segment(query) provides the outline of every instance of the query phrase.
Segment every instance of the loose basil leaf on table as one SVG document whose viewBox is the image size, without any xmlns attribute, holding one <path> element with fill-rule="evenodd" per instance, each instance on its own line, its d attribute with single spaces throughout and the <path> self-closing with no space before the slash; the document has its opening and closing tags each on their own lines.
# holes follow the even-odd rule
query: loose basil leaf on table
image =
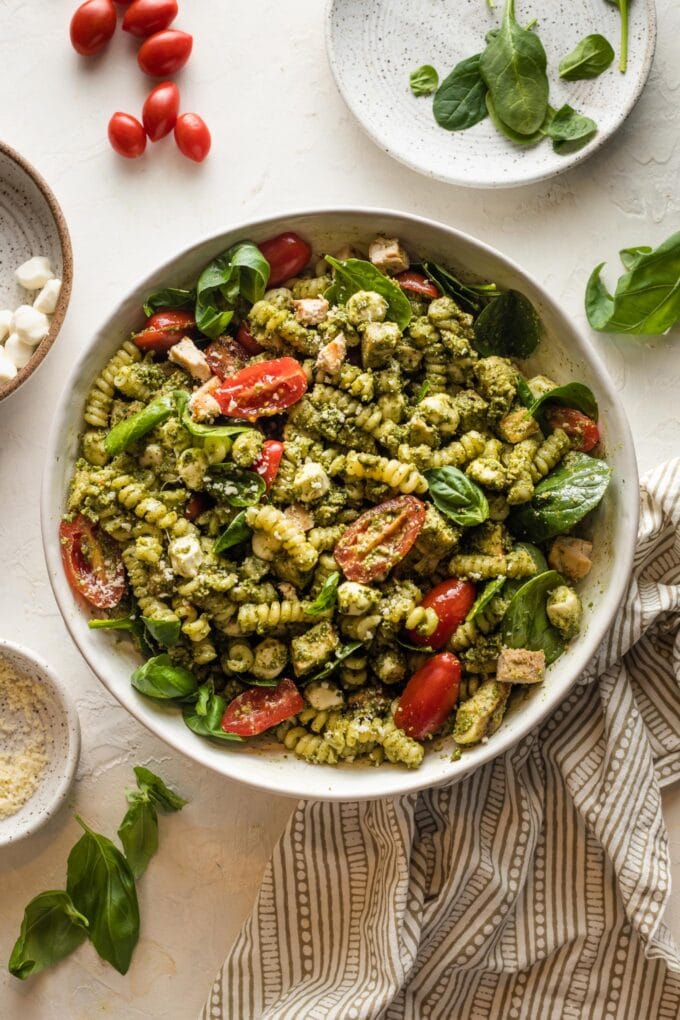
<svg viewBox="0 0 680 1020">
<path fill-rule="evenodd" d="M 149 862 L 158 850 L 158 817 L 154 805 L 146 798 L 136 796 L 131 802 L 117 832 L 125 852 L 125 856 L 135 880 L 139 879 L 145 871 Z"/>
<path fill-rule="evenodd" d="M 508 520 L 509 527 L 517 534 L 533 542 L 541 542 L 570 530 L 599 504 L 605 493 L 611 477 L 611 469 L 602 461 L 582 453 L 570 452 L 560 467 L 537 485 L 530 501 L 512 512 Z"/>
<path fill-rule="evenodd" d="M 537 131 L 544 122 L 548 108 L 549 85 L 546 72 L 547 58 L 542 42 L 536 34 L 521 26 L 515 18 L 514 0 L 507 0 L 499 33 L 490 38 L 480 58 L 480 73 L 488 87 L 495 110 L 499 118 L 509 129 L 524 135 L 530 135 Z"/>
<path fill-rule="evenodd" d="M 568 154 L 581 148 L 591 140 L 597 132 L 597 125 L 594 120 L 579 113 L 566 103 L 552 116 L 547 126 L 547 135 L 552 141 L 554 151 L 559 154 Z"/>
<path fill-rule="evenodd" d="M 261 299 L 266 289 L 270 273 L 269 264 L 259 249 L 251 241 L 243 241 L 236 244 L 215 259 L 202 272 L 196 287 L 196 323 L 199 330 L 205 335 L 214 339 L 224 333 L 232 318 L 237 301 L 242 296 L 252 304 Z"/>
<path fill-rule="evenodd" d="M 131 682 L 134 688 L 144 695 L 161 700 L 170 700 L 178 698 L 185 698 L 195 693 L 198 686 L 197 680 L 190 671 L 181 666 L 175 665 L 167 654 L 161 654 L 148 660 L 132 673 Z"/>
<path fill-rule="evenodd" d="M 651 253 L 653 250 L 650 246 L 640 245 L 620 250 L 619 255 L 622 263 L 625 269 L 630 270 L 634 268 L 640 261 L 643 255 Z"/>
<path fill-rule="evenodd" d="M 19 936 L 12 950 L 8 964 L 8 970 L 15 977 L 24 980 L 67 957 L 87 939 L 88 920 L 74 905 L 68 893 L 62 890 L 45 891 L 33 898 L 25 908 Z"/>
<path fill-rule="evenodd" d="M 106 451 L 110 456 L 114 456 L 128 449 L 133 443 L 156 427 L 164 422 L 175 413 L 175 401 L 173 395 L 165 395 L 152 400 L 145 408 L 116 424 L 107 434 L 104 441 Z"/>
<path fill-rule="evenodd" d="M 163 288 L 151 293 L 147 298 L 143 307 L 145 313 L 148 317 L 160 310 L 164 310 L 184 308 L 190 308 L 194 306 L 196 299 L 196 293 L 194 289 L 172 288 Z"/>
<path fill-rule="evenodd" d="M 557 403 L 566 407 L 574 408 L 596 421 L 598 420 L 599 410 L 596 398 L 588 386 L 578 382 L 574 382 L 555 387 L 532 401 L 529 406 L 529 410 L 533 417 L 537 418 L 544 412 L 546 404 Z"/>
<path fill-rule="evenodd" d="M 485 305 L 488 299 L 499 293 L 495 283 L 477 284 L 464 283 L 454 276 L 449 270 L 437 263 L 427 261 L 422 263 L 420 267 L 427 277 L 439 288 L 443 295 L 451 297 L 466 311 L 474 315 L 478 314 Z"/>
<path fill-rule="evenodd" d="M 199 687 L 198 698 L 195 704 L 185 706 L 183 710 L 183 721 L 191 731 L 200 736 L 213 738 L 220 741 L 235 742 L 243 742 L 243 738 L 235 734 L 225 732 L 221 727 L 221 721 L 227 706 L 224 697 L 215 693 L 212 684 L 208 683 Z"/>
<path fill-rule="evenodd" d="M 572 81 L 596 78 L 610 67 L 615 57 L 614 49 L 606 38 L 600 34 L 592 34 L 587 36 L 578 43 L 574 50 L 561 60 L 559 66 L 559 77 L 565 80 Z"/>
<path fill-rule="evenodd" d="M 263 478 L 255 472 L 230 463 L 221 463 L 213 466 L 204 478 L 204 485 L 206 492 L 218 502 L 227 504 L 233 507 L 248 507 L 258 504 L 266 489 L 266 484 Z"/>
<path fill-rule="evenodd" d="M 487 86 L 480 73 L 480 54 L 475 54 L 457 64 L 451 72 L 441 83 L 434 97 L 433 104 L 433 115 L 440 126 L 450 131 L 462 131 L 485 119 L 487 115 L 485 99 Z"/>
<path fill-rule="evenodd" d="M 498 131 L 515 144 L 528 147 L 533 146 L 541 142 L 546 135 L 547 126 L 552 116 L 550 109 L 540 127 L 530 134 L 523 134 L 514 130 L 504 123 L 498 114 L 491 95 L 488 91 L 485 97 L 485 103 L 490 119 Z"/>
<path fill-rule="evenodd" d="M 454 467 L 444 467 L 424 472 L 431 498 L 438 509 L 457 524 L 468 527 L 483 523 L 489 517 L 489 505 L 484 492 L 460 470 Z"/>
<path fill-rule="evenodd" d="M 435 68 L 430 65 L 423 65 L 410 73 L 409 79 L 410 89 L 415 96 L 424 96 L 432 94 L 437 88 L 439 81 L 439 77 Z"/>
<path fill-rule="evenodd" d="M 135 766 L 134 771 L 140 793 L 149 797 L 156 807 L 167 813 L 181 810 L 189 802 L 174 791 L 169 788 L 161 778 L 150 770 L 142 766 Z"/>
<path fill-rule="evenodd" d="M 337 590 L 340 582 L 341 576 L 338 571 L 333 571 L 324 582 L 319 593 L 311 604 L 305 609 L 305 615 L 310 616 L 318 616 L 332 608 L 336 601 L 337 597 Z"/>
<path fill-rule="evenodd" d="M 246 523 L 246 511 L 244 509 L 236 515 L 222 534 L 217 539 L 213 547 L 214 554 L 220 554 L 246 540 L 251 534 L 251 530 Z"/>
<path fill-rule="evenodd" d="M 216 439 L 229 438 L 235 435 L 251 430 L 252 426 L 248 424 L 212 425 L 202 424 L 193 420 L 189 408 L 189 394 L 184 391 L 176 391 L 174 395 L 175 404 L 183 427 L 194 437 L 208 439 Z"/>
<path fill-rule="evenodd" d="M 537 313 L 529 299 L 516 290 L 509 290 L 496 297 L 481 311 L 474 324 L 475 336 L 475 348 L 484 357 L 495 355 L 510 358 L 527 358 L 534 352 L 540 340 L 541 332 L 540 321 Z"/>
<path fill-rule="evenodd" d="M 476 599 L 466 617 L 466 622 L 472 621 L 485 609 L 495 596 L 501 592 L 506 582 L 506 577 L 502 576 L 488 581 Z"/>
<path fill-rule="evenodd" d="M 299 679 L 300 684 L 306 684 L 323 680 L 332 675 L 341 663 L 359 649 L 363 647 L 363 642 L 359 641 L 355 641 L 336 649 L 334 658 L 329 661 L 321 670 L 310 676 Z"/>
<path fill-rule="evenodd" d="M 345 304 L 352 295 L 360 291 L 372 291 L 380 294 L 388 303 L 388 319 L 398 324 L 402 331 L 407 327 L 413 315 L 410 302 L 400 287 L 393 280 L 382 273 L 370 262 L 358 259 L 339 260 L 327 254 L 324 259 L 335 269 L 334 281 L 325 293 L 325 297 L 333 304 Z"/>
<path fill-rule="evenodd" d="M 510 648 L 521 648 L 544 652 L 547 665 L 555 661 L 564 650 L 564 643 L 559 632 L 549 621 L 546 608 L 547 598 L 551 590 L 566 583 L 560 574 L 552 570 L 537 575 L 522 585 L 512 598 L 502 621 L 501 632 L 503 643 Z"/>
</svg>

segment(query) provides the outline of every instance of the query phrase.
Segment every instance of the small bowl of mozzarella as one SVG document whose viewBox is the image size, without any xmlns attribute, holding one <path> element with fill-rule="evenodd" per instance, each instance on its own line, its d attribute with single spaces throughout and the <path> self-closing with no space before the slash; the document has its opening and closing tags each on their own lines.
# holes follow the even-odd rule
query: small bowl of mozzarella
<svg viewBox="0 0 680 1020">
<path fill-rule="evenodd" d="M 0 261 L 0 400 L 10 395 L 35 371 L 55 341 L 64 319 L 70 297 L 72 277 L 72 252 L 68 229 L 63 213 L 49 186 L 32 166 L 10 147 L 0 143 L 0 236 L 2 240 L 2 257 Z"/>
</svg>

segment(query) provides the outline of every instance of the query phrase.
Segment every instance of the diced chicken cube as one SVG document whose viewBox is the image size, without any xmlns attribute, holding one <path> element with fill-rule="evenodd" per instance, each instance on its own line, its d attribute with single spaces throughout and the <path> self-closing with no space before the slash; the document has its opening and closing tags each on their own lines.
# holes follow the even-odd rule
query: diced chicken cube
<svg viewBox="0 0 680 1020">
<path fill-rule="evenodd" d="M 593 546 L 591 542 L 586 540 L 567 536 L 559 536 L 553 542 L 549 552 L 548 559 L 550 566 L 573 582 L 577 582 L 583 579 L 589 572 L 592 566 L 592 552 Z"/>
<path fill-rule="evenodd" d="M 311 326 L 317 325 L 323 321 L 327 314 L 330 306 L 328 300 L 322 297 L 312 298 L 293 299 L 293 306 L 296 320 L 301 324 Z"/>
<path fill-rule="evenodd" d="M 504 647 L 499 655 L 497 670 L 497 679 L 498 683 L 519 684 L 534 684 L 543 682 L 545 672 L 545 654 L 543 650 L 536 651 L 520 648 L 510 648 Z"/>
<path fill-rule="evenodd" d="M 185 370 L 194 378 L 204 383 L 211 378 L 211 370 L 203 353 L 190 338 L 184 337 L 169 350 L 168 359 Z"/>
<path fill-rule="evenodd" d="M 410 264 L 408 256 L 397 238 L 378 237 L 369 245 L 369 259 L 377 268 L 386 273 L 393 275 L 407 270 Z"/>
<path fill-rule="evenodd" d="M 539 431 L 539 426 L 537 422 L 526 408 L 522 408 L 511 411 L 503 417 L 499 424 L 499 430 L 502 437 L 508 442 L 514 444 L 518 443 L 530 437 Z"/>
<path fill-rule="evenodd" d="M 347 349 L 347 344 L 344 336 L 341 332 L 336 338 L 332 340 L 321 348 L 317 356 L 315 367 L 320 371 L 333 375 L 338 372 L 346 357 Z"/>
<path fill-rule="evenodd" d="M 221 382 L 217 376 L 213 376 L 206 382 L 200 388 L 193 392 L 189 400 L 189 407 L 192 418 L 196 421 L 204 421 L 212 419 L 221 413 L 221 408 L 218 402 L 212 395 L 212 391 L 219 387 Z"/>
</svg>

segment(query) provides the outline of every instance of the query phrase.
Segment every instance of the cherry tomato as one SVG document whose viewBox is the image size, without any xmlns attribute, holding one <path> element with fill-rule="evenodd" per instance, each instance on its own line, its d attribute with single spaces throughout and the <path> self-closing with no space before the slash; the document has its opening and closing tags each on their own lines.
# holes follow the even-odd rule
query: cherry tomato
<svg viewBox="0 0 680 1020">
<path fill-rule="evenodd" d="M 402 290 L 417 294 L 434 299 L 440 297 L 440 292 L 436 285 L 424 275 L 413 271 L 404 271 L 394 277 L 395 282 L 398 283 Z"/>
<path fill-rule="evenodd" d="M 244 368 L 212 392 L 212 396 L 217 400 L 224 415 L 253 421 L 260 417 L 277 414 L 298 402 L 307 390 L 307 378 L 300 364 L 293 358 L 286 357 L 256 364 Z"/>
<path fill-rule="evenodd" d="M 145 131 L 152 142 L 156 142 L 167 135 L 173 130 L 178 116 L 180 101 L 180 95 L 178 87 L 172 82 L 167 81 L 158 85 L 150 92 L 144 104 L 142 117 Z"/>
<path fill-rule="evenodd" d="M 268 491 L 278 473 L 279 468 L 283 453 L 284 447 L 283 443 L 277 440 L 265 440 L 261 453 L 257 461 L 253 464 L 252 469 L 264 479 Z"/>
<path fill-rule="evenodd" d="M 270 275 L 268 283 L 268 287 L 276 287 L 300 273 L 308 264 L 312 255 L 312 250 L 309 244 L 297 234 L 290 232 L 286 232 L 258 244 L 259 249 L 270 264 Z"/>
<path fill-rule="evenodd" d="M 75 11 L 70 24 L 70 37 L 73 47 L 80 55 L 89 56 L 96 54 L 105 47 L 114 34 L 116 26 L 116 11 L 112 0 L 87 0 Z"/>
<path fill-rule="evenodd" d="M 178 5 L 177 0 L 133 0 L 125 13 L 122 23 L 122 29 L 137 37 L 146 37 L 167 28 L 176 18 L 178 11 Z"/>
<path fill-rule="evenodd" d="M 458 701 L 461 676 L 461 662 L 454 654 L 446 652 L 432 657 L 412 675 L 401 697 L 394 717 L 396 725 L 412 738 L 422 740 L 434 734 L 445 722 Z"/>
<path fill-rule="evenodd" d="M 439 624 L 434 632 L 428 637 L 424 637 L 413 630 L 407 631 L 408 640 L 415 645 L 437 649 L 443 647 L 457 628 L 465 619 L 475 600 L 476 594 L 475 585 L 468 581 L 452 578 L 441 583 L 431 590 L 423 599 L 420 604 L 423 608 L 433 608 L 439 618 Z"/>
<path fill-rule="evenodd" d="M 241 323 L 238 330 L 236 339 L 246 352 L 250 355 L 256 355 L 260 353 L 264 350 L 254 337 L 250 333 L 245 323 Z"/>
<path fill-rule="evenodd" d="M 164 353 L 186 336 L 188 332 L 195 328 L 195 319 L 192 313 L 179 310 L 160 310 L 148 318 L 143 330 L 133 336 L 133 341 L 137 347 L 144 351 L 153 351 L 157 353 Z"/>
<path fill-rule="evenodd" d="M 223 336 L 217 338 L 209 343 L 204 352 L 208 364 L 213 374 L 224 380 L 231 376 L 244 367 L 250 356 L 241 346 L 238 340 L 229 336 Z"/>
<path fill-rule="evenodd" d="M 138 63 L 142 71 L 152 77 L 166 77 L 177 73 L 187 62 L 191 54 L 193 43 L 193 38 L 190 34 L 176 30 L 166 29 L 147 38 L 141 46 L 138 52 Z"/>
<path fill-rule="evenodd" d="M 146 147 L 146 134 L 143 126 L 135 117 L 123 112 L 115 112 L 110 119 L 108 127 L 108 135 L 110 143 L 114 151 L 125 158 L 134 159 L 142 156 Z"/>
<path fill-rule="evenodd" d="M 62 559 L 66 575 L 72 590 L 96 608 L 106 609 L 115 607 L 121 600 L 125 591 L 125 574 L 122 560 L 114 545 L 102 531 L 81 514 L 71 521 L 62 520 L 59 527 L 59 535 Z"/>
<path fill-rule="evenodd" d="M 303 699 L 294 683 L 288 679 L 282 679 L 275 688 L 254 687 L 237 696 L 227 707 L 222 718 L 221 727 L 224 731 L 246 737 L 258 735 L 298 713 L 304 706 Z"/>
<path fill-rule="evenodd" d="M 184 513 L 184 517 L 190 521 L 194 521 L 198 517 L 206 510 L 209 504 L 208 498 L 204 493 L 194 492 L 189 498 L 185 507 Z"/>
<path fill-rule="evenodd" d="M 368 510 L 347 528 L 334 550 L 335 559 L 349 581 L 365 583 L 384 577 L 409 551 L 417 539 L 425 520 L 426 508 L 422 501 L 412 495 L 403 495 L 389 500 Z"/>
<path fill-rule="evenodd" d="M 209 153 L 211 146 L 211 137 L 209 129 L 201 117 L 194 113 L 185 113 L 178 117 L 174 130 L 175 141 L 181 153 L 186 157 L 197 163 L 203 162 Z"/>
<path fill-rule="evenodd" d="M 598 426 L 592 418 L 575 409 L 556 406 L 549 409 L 546 413 L 546 418 L 553 428 L 561 428 L 568 436 L 574 449 L 584 452 L 589 452 L 598 444 L 600 437 Z"/>
</svg>

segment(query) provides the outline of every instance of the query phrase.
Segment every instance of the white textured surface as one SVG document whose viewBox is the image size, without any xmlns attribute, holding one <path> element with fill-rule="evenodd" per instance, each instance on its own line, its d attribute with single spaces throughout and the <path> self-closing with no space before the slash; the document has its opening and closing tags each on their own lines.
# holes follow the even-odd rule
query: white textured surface
<svg viewBox="0 0 680 1020">
<path fill-rule="evenodd" d="M 138 164 L 121 163 L 107 148 L 106 123 L 113 109 L 139 109 L 146 87 L 130 56 L 131 41 L 118 36 L 110 52 L 90 66 L 80 63 L 66 41 L 69 4 L 42 5 L 39 19 L 29 0 L 0 0 L 0 63 L 14 95 L 27 98 L 4 107 L 2 134 L 44 173 L 62 204 L 73 235 L 76 274 L 70 310 L 62 333 L 40 371 L 0 408 L 0 454 L 2 581 L 0 588 L 0 634 L 36 649 L 72 684 L 81 712 L 83 744 L 79 781 L 70 802 L 93 823 L 113 834 L 124 811 L 123 791 L 135 762 L 150 763 L 193 800 L 181 815 L 162 819 L 161 850 L 141 883 L 142 937 L 129 975 L 121 978 L 85 947 L 57 969 L 23 985 L 0 971 L 0 1015 L 15 1020 L 89 1020 L 98 1014 L 119 1020 L 193 1018 L 205 997 L 214 972 L 249 908 L 271 847 L 290 813 L 290 802 L 242 789 L 180 759 L 133 722 L 86 670 L 60 621 L 45 574 L 38 526 L 38 494 L 45 436 L 52 414 L 51 395 L 60 390 L 79 345 L 119 296 L 172 252 L 229 223 L 304 205 L 363 203 L 403 208 L 447 221 L 500 247 L 542 280 L 581 322 L 584 285 L 592 265 L 633 243 L 656 243 L 678 228 L 680 151 L 680 70 L 677 59 L 680 10 L 673 0 L 659 0 L 659 44 L 652 76 L 638 105 L 617 138 L 585 164 L 551 183 L 516 191 L 477 194 L 426 181 L 396 164 L 368 142 L 335 91 L 323 51 L 323 12 L 320 0 L 206 0 L 185 4 L 180 26 L 196 33 L 194 57 L 179 79 L 187 107 L 203 114 L 213 130 L 214 150 L 202 168 L 188 163 L 163 142 Z M 680 383 L 679 335 L 647 343 L 592 336 L 626 401 L 643 470 L 680 449 L 677 394 Z M 62 883 L 66 856 L 78 833 L 68 810 L 32 840 L 0 855 L 0 964 L 7 960 L 25 902 L 38 891 Z M 676 878 L 680 881 L 680 788 L 665 794 Z M 680 937 L 680 893 L 676 893 L 673 923 Z"/>
</svg>

